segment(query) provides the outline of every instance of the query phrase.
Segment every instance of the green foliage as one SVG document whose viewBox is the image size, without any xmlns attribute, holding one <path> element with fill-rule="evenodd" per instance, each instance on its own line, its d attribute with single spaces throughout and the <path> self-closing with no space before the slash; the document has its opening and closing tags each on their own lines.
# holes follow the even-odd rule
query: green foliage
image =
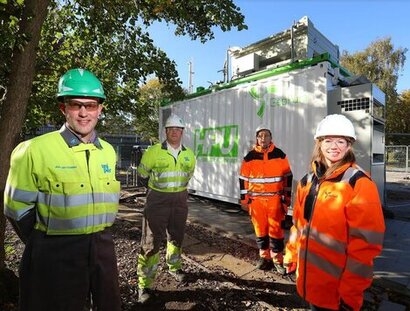
<svg viewBox="0 0 410 311">
<path fill-rule="evenodd" d="M 19 28 L 19 22 L 22 16 L 24 0 L 4 0 L 0 2 L 0 77 L 0 108 L 4 100 L 8 81 L 8 75 L 10 71 L 11 60 L 14 46 L 18 46 L 21 50 L 28 40 L 28 35 L 21 36 L 17 36 Z"/>
<path fill-rule="evenodd" d="M 390 37 L 372 42 L 365 50 L 350 55 L 347 51 L 343 51 L 341 59 L 341 65 L 356 75 L 362 75 L 368 78 L 371 82 L 376 84 L 386 95 L 386 133 L 397 133 L 400 129 L 400 122 L 397 117 L 402 114 L 402 108 L 400 102 L 398 101 L 397 86 L 398 77 L 404 66 L 407 49 L 403 48 L 395 49 Z M 390 144 L 395 143 L 395 137 L 387 134 L 386 144 Z M 401 118 L 403 123 L 410 124 L 410 118 L 405 119 Z"/>
<path fill-rule="evenodd" d="M 396 145 L 410 145 L 410 89 L 404 91 L 399 95 L 397 103 L 397 110 L 395 111 L 394 120 L 395 120 L 393 129 L 395 131 L 391 133 L 390 138 L 394 143 Z M 401 136 L 400 133 L 406 134 Z"/>
<path fill-rule="evenodd" d="M 141 136 L 141 141 L 146 141 L 157 142 L 159 138 L 159 121 L 159 109 L 161 102 L 164 98 L 169 98 L 170 94 L 166 92 L 164 87 L 158 79 L 153 79 L 148 81 L 145 85 L 141 86 L 138 98 L 136 104 L 136 109 L 134 113 L 135 118 L 134 125 L 137 131 Z"/>
<path fill-rule="evenodd" d="M 214 38 L 214 30 L 217 26 L 224 31 L 228 31 L 235 27 L 239 30 L 246 29 L 243 16 L 231 0 L 215 1 L 194 1 L 140 0 L 136 1 L 122 0 L 52 0 L 49 8 L 49 12 L 42 30 L 36 63 L 36 76 L 33 82 L 24 132 L 29 133 L 42 124 L 48 123 L 59 125 L 64 121 L 58 110 L 55 97 L 58 79 L 68 69 L 79 67 L 87 68 L 93 72 L 102 80 L 107 98 L 102 121 L 99 125 L 102 131 L 108 131 L 123 125 L 130 131 L 129 117 L 142 110 L 136 106 L 140 88 L 148 78 L 156 77 L 160 81 L 162 90 L 173 100 L 181 99 L 184 94 L 178 74 L 175 62 L 169 59 L 165 52 L 158 48 L 150 37 L 147 27 L 157 21 L 176 25 L 174 35 L 188 35 L 194 40 L 206 41 Z M 19 22 L 21 8 L 15 0 L 0 12 L 11 18 L 6 30 L 0 29 L 0 36 L 7 39 L 1 42 L 2 77 L 7 78 L 12 57 L 12 48 L 21 41 L 23 47 L 25 38 L 16 36 L 17 30 L 12 21 Z"/>
<path fill-rule="evenodd" d="M 198 39 L 203 43 L 210 39 L 214 39 L 214 34 L 212 28 L 218 26 L 223 31 L 230 31 L 234 24 L 240 31 L 248 28 L 243 24 L 244 18 L 242 14 L 232 14 L 232 12 L 239 12 L 240 8 L 235 5 L 232 1 L 206 1 L 198 0 L 184 1 L 162 0 L 147 0 L 141 1 L 146 5 L 146 9 L 142 10 L 142 16 L 145 21 L 153 20 L 176 24 L 175 35 L 188 35 L 194 40 Z"/>
</svg>

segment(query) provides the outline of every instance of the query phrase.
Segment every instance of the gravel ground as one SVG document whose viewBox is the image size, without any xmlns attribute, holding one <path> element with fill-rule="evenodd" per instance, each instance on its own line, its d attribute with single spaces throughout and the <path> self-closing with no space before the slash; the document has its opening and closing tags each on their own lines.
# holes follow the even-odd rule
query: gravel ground
<svg viewBox="0 0 410 311">
<path fill-rule="evenodd" d="M 184 268 L 188 275 L 187 282 L 180 284 L 167 274 L 163 260 L 164 256 L 164 249 L 161 250 L 161 262 L 154 289 L 154 297 L 148 305 L 140 305 L 137 301 L 137 288 L 136 259 L 139 246 L 140 230 L 134 223 L 118 219 L 113 227 L 118 259 L 120 287 L 122 299 L 122 310 L 126 311 L 137 310 L 193 310 L 202 311 L 233 310 L 237 311 L 292 310 L 307 310 L 308 305 L 296 294 L 294 284 L 280 281 L 281 276 L 272 273 L 264 274 L 263 278 L 250 280 L 240 278 L 229 270 L 219 267 L 206 268 L 196 261 L 195 256 L 187 255 L 184 259 Z M 255 263 L 257 254 L 253 248 L 227 238 L 222 237 L 196 224 L 188 224 L 186 234 L 202 242 L 204 253 L 210 247 L 217 247 L 237 258 L 250 263 Z M 24 246 L 13 232 L 11 226 L 7 223 L 6 234 L 6 248 L 8 249 L 6 261 L 6 266 L 16 273 L 21 255 Z M 377 298 L 381 294 L 382 289 L 373 289 L 369 293 L 371 302 L 367 301 L 363 310 L 377 310 L 378 303 Z M 0 308 L 4 311 L 17 311 L 17 302 L 12 302 Z"/>
<path fill-rule="evenodd" d="M 113 228 L 118 260 L 120 285 L 122 300 L 122 310 L 126 311 L 137 310 L 205 310 L 209 311 L 218 310 L 256 311 L 273 310 L 306 310 L 307 306 L 295 292 L 295 286 L 290 282 L 286 283 L 280 281 L 281 276 L 275 275 L 274 273 L 264 274 L 263 278 L 250 280 L 239 277 L 226 268 L 215 266 L 210 268 L 202 266 L 195 256 L 189 254 L 184 257 L 184 268 L 188 275 L 187 282 L 180 284 L 167 274 L 163 260 L 164 256 L 164 249 L 162 249 L 161 262 L 154 289 L 154 299 L 147 305 L 139 305 L 137 301 L 137 284 L 136 261 L 141 233 L 139 226 L 134 222 L 117 219 Z M 200 241 L 202 253 L 206 254 L 210 248 L 216 247 L 231 255 L 235 258 L 251 264 L 255 263 L 257 259 L 257 252 L 250 246 L 220 235 L 207 229 L 196 223 L 187 223 L 186 235 Z M 7 223 L 5 244 L 6 254 L 6 267 L 17 274 L 18 266 L 24 246 L 14 233 L 9 223 Z M 381 298 L 386 296 L 385 288 L 373 287 L 367 292 L 365 304 L 362 310 L 377 310 Z M 13 301 L 5 305 L 0 305 L 0 310 L 7 311 L 17 311 L 17 303 Z M 400 193 L 395 189 L 396 196 Z M 408 192 L 404 195 L 408 199 Z"/>
<path fill-rule="evenodd" d="M 275 284 L 275 275 L 263 281 L 252 281 L 240 279 L 230 271 L 220 267 L 206 268 L 196 262 L 194 257 L 184 257 L 184 268 L 188 275 L 187 282 L 180 284 L 167 274 L 163 260 L 164 256 L 164 249 L 161 250 L 161 262 L 154 289 L 154 299 L 147 305 L 139 305 L 137 301 L 137 288 L 136 259 L 139 245 L 140 231 L 132 222 L 117 220 L 113 228 L 118 259 L 120 285 L 122 300 L 122 310 L 239 310 L 259 311 L 268 310 L 297 310 L 306 309 L 306 304 L 295 294 L 294 285 Z M 248 246 L 242 245 L 238 242 L 223 238 L 195 224 L 188 224 L 186 234 L 204 242 L 204 248 L 217 245 L 238 258 L 254 263 L 256 251 Z M 18 265 L 24 246 L 12 230 L 11 226 L 7 223 L 6 234 L 6 246 L 8 250 L 6 261 L 6 266 L 17 274 Z M 4 311 L 17 311 L 16 303 L 10 303 L 6 306 L 2 306 Z"/>
</svg>

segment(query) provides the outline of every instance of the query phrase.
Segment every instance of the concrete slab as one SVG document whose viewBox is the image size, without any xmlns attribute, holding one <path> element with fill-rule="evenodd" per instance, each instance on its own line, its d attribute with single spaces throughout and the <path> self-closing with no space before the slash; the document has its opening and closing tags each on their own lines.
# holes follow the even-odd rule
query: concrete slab
<svg viewBox="0 0 410 311">
<path fill-rule="evenodd" d="M 381 255 L 375 259 L 374 271 L 375 277 L 382 277 L 401 284 L 410 289 L 410 264 L 409 266 L 410 258 L 410 222 L 403 221 L 392 219 L 385 219 L 386 229 L 383 249 Z"/>
<path fill-rule="evenodd" d="M 219 260 L 221 258 L 225 255 L 222 251 L 218 250 L 218 249 L 207 246 L 204 246 L 204 245 L 200 243 L 198 244 L 191 245 L 187 247 L 183 247 L 183 251 L 185 255 L 189 257 L 189 255 L 195 256 L 195 260 L 202 264 L 203 265 L 207 262 L 215 260 Z"/>
<path fill-rule="evenodd" d="M 185 234 L 184 239 L 182 246 L 183 249 L 188 248 L 191 246 L 200 244 L 201 242 L 199 240 L 188 235 L 186 235 Z"/>
<path fill-rule="evenodd" d="M 214 258 L 213 260 L 206 262 L 206 266 L 212 265 L 216 265 L 224 268 L 232 272 L 236 275 L 241 276 L 249 273 L 255 269 L 255 266 L 252 265 L 228 254 L 225 254 L 219 258 Z"/>
</svg>

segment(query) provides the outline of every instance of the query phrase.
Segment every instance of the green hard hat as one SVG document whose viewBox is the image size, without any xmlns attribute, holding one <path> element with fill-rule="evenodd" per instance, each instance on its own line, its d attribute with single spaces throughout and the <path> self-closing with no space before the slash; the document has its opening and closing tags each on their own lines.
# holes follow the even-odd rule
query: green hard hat
<svg viewBox="0 0 410 311">
<path fill-rule="evenodd" d="M 78 68 L 69 70 L 59 79 L 58 88 L 57 98 L 60 102 L 64 96 L 76 96 L 93 97 L 100 98 L 102 102 L 106 97 L 104 93 L 103 87 L 99 79 L 91 72 L 85 69 Z"/>
</svg>

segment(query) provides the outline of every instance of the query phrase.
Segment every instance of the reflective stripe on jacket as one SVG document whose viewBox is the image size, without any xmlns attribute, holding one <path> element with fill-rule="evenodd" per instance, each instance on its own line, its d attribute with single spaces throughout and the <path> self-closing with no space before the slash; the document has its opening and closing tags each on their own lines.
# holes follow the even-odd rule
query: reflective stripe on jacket
<svg viewBox="0 0 410 311">
<path fill-rule="evenodd" d="M 4 195 L 6 216 L 16 221 L 20 220 L 32 210 L 35 210 L 36 218 L 35 228 L 52 235 L 69 234 L 87 234 L 100 231 L 113 224 L 117 213 L 120 189 L 120 184 L 115 178 L 116 155 L 112 146 L 101 139 L 96 139 L 95 143 L 84 144 L 79 141 L 77 137 L 63 126 L 62 130 L 46 134 L 21 143 L 14 150 L 11 156 L 11 164 Z"/>
<path fill-rule="evenodd" d="M 299 294 L 309 302 L 317 306 L 337 310 L 341 299 L 355 310 L 359 310 L 363 302 L 363 292 L 371 285 L 373 274 L 373 260 L 381 252 L 385 228 L 383 214 L 377 188 L 374 182 L 355 164 L 349 163 L 340 168 L 327 178 L 318 184 L 312 174 L 307 175 L 299 182 L 294 204 L 293 219 L 294 225 L 289 242 L 286 249 L 285 263 L 294 262 L 295 257 L 298 257 L 297 268 L 297 289 Z M 310 192 L 312 185 L 317 187 Z"/>
<path fill-rule="evenodd" d="M 166 141 L 152 146 L 147 149 L 143 155 L 139 166 L 138 167 L 138 175 L 143 178 L 149 178 L 148 185 L 149 188 L 162 192 L 180 192 L 186 190 L 189 182 L 194 172 L 196 161 L 195 156 L 192 150 L 184 146 L 182 146 L 177 158 L 177 159 L 168 151 Z"/>
<path fill-rule="evenodd" d="M 250 197 L 282 195 L 284 196 L 286 205 L 289 206 L 291 198 L 291 191 L 293 175 L 286 154 L 280 149 L 271 144 L 265 152 L 260 146 L 256 146 L 245 156 L 241 167 L 239 179 L 240 189 L 240 198 L 242 203 L 247 204 Z"/>
</svg>

